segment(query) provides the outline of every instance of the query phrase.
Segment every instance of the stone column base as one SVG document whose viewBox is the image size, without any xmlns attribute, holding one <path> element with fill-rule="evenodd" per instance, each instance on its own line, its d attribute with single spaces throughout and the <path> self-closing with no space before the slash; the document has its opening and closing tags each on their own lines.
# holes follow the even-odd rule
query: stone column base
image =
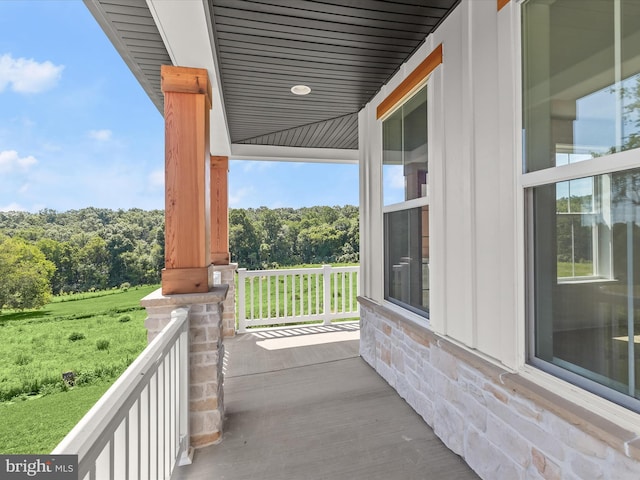
<svg viewBox="0 0 640 480">
<path fill-rule="evenodd" d="M 169 323 L 171 313 L 175 308 L 184 307 L 189 308 L 190 373 L 189 406 L 190 442 L 192 447 L 199 448 L 219 442 L 222 438 L 224 413 L 223 392 L 223 359 L 224 355 L 223 332 L 224 301 L 227 297 L 228 289 L 227 285 L 217 285 L 206 293 L 162 295 L 160 288 L 143 299 L 140 303 L 146 308 L 148 315 L 145 324 L 148 330 L 148 340 L 151 341 Z"/>
<path fill-rule="evenodd" d="M 214 278 L 212 284 L 227 284 L 229 289 L 227 296 L 224 302 L 223 325 L 223 333 L 224 337 L 233 337 L 236 333 L 236 295 L 235 274 L 239 265 L 233 263 L 226 265 L 212 265 Z"/>
</svg>

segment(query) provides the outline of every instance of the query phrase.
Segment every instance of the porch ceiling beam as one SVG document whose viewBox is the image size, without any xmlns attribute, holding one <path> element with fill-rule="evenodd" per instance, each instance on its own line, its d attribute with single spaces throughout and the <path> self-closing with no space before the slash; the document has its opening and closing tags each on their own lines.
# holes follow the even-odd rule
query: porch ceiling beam
<svg viewBox="0 0 640 480">
<path fill-rule="evenodd" d="M 232 144 L 230 160 L 246 160 L 269 161 L 318 163 L 351 164 L 357 164 L 359 155 L 357 149 L 340 149 L 318 148 L 294 147 L 242 144 Z"/>
<path fill-rule="evenodd" d="M 211 133 L 210 144 L 210 154 L 220 156 L 230 156 L 230 137 L 224 105 L 219 71 L 216 58 L 214 54 L 215 46 L 210 27 L 211 13 L 208 8 L 208 2 L 200 1 L 162 0 L 147 0 L 147 4 L 157 26 L 173 64 L 177 66 L 203 68 L 207 70 L 212 87 L 212 108 L 210 116 Z"/>
</svg>

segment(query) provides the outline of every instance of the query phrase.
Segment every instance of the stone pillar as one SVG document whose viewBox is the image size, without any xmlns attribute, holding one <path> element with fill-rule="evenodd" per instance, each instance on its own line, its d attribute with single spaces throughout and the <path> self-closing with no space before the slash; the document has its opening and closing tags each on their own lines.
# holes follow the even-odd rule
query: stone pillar
<svg viewBox="0 0 640 480">
<path fill-rule="evenodd" d="M 209 119 L 211 107 L 211 86 L 206 69 L 178 67 L 163 65 L 161 69 L 162 90 L 164 94 L 165 142 L 165 268 L 162 272 L 162 292 L 166 295 L 189 293 L 205 293 L 209 291 L 211 257 L 210 246 L 211 239 L 210 208 L 210 155 L 209 140 L 210 136 Z"/>
<path fill-rule="evenodd" d="M 223 304 L 224 308 L 223 319 L 223 333 L 225 338 L 235 336 L 236 332 L 236 293 L 235 274 L 239 265 L 233 263 L 226 265 L 213 265 L 214 285 L 219 283 L 228 285 L 228 294 Z"/>
<path fill-rule="evenodd" d="M 189 364 L 190 378 L 189 399 L 190 441 L 192 447 L 199 448 L 219 442 L 222 438 L 224 413 L 223 390 L 223 361 L 224 357 L 223 330 L 224 301 L 227 297 L 228 289 L 227 285 L 217 285 L 206 293 L 163 295 L 160 289 L 142 299 L 141 304 L 146 308 L 148 316 L 145 322 L 148 332 L 148 340 L 151 341 L 169 323 L 171 311 L 179 307 L 189 308 L 189 337 L 190 347 Z"/>
</svg>

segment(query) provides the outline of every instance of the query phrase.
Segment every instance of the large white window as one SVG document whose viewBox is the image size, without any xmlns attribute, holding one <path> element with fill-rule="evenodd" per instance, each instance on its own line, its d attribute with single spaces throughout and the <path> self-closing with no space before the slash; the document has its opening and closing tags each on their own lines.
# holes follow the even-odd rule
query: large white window
<svg viewBox="0 0 640 480">
<path fill-rule="evenodd" d="M 429 230 L 427 128 L 427 86 L 425 85 L 408 100 L 383 120 L 383 171 L 385 279 L 385 299 L 422 315 L 428 315 L 429 307 Z"/>
<path fill-rule="evenodd" d="M 523 81 L 524 173 L 522 178 L 528 209 L 531 297 L 529 361 L 535 365 L 634 410 L 640 411 L 640 2 L 633 0 L 529 0 L 523 3 Z"/>
</svg>

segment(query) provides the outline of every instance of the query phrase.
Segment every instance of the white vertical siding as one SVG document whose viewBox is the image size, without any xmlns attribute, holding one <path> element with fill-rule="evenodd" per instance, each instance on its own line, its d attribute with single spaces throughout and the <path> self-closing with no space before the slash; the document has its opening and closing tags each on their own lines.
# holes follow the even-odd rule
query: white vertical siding
<svg viewBox="0 0 640 480">
<path fill-rule="evenodd" d="M 504 291 L 506 280 L 512 284 L 514 270 L 510 269 L 511 278 L 505 280 L 501 266 L 505 250 L 512 247 L 513 238 L 507 228 L 513 229 L 513 225 L 505 225 L 501 217 L 501 207 L 505 202 L 504 196 L 514 189 L 513 178 L 501 178 L 502 162 L 513 164 L 517 159 L 511 158 L 500 159 L 499 146 L 503 138 L 499 128 L 498 53 L 497 22 L 498 13 L 492 2 L 473 2 L 470 9 L 472 21 L 471 27 L 472 71 L 468 80 L 471 86 L 473 111 L 472 116 L 476 131 L 473 138 L 474 174 L 474 199 L 473 203 L 475 279 L 477 348 L 494 357 L 502 357 L 501 344 L 501 303 L 510 304 L 509 292 Z M 506 132 L 512 136 L 513 124 Z"/>
<path fill-rule="evenodd" d="M 495 266 L 500 271 L 499 331 L 500 343 L 498 347 L 500 352 L 499 360 L 514 370 L 525 363 L 524 336 L 525 322 L 524 281 L 524 212 L 522 191 L 518 187 L 518 179 L 521 173 L 522 158 L 521 137 L 520 74 L 519 5 L 511 1 L 497 14 L 497 52 L 499 60 L 497 68 L 497 92 L 498 168 L 497 172 L 500 201 L 498 206 L 500 249 L 499 263 Z"/>
<path fill-rule="evenodd" d="M 446 314 L 443 333 L 473 347 L 474 285 L 472 205 L 473 183 L 473 147 L 474 127 L 473 123 L 471 89 L 467 79 L 470 74 L 469 42 L 467 25 L 470 21 L 468 4 L 464 3 L 458 7 L 441 32 L 443 47 L 443 83 L 444 115 L 446 154 L 443 160 L 446 181 L 444 187 L 444 240 L 442 244 L 444 252 L 430 252 L 433 257 L 439 256 L 444 257 Z M 434 288 L 440 284 L 439 279 L 434 279 Z M 441 206 L 434 204 L 431 209 L 436 210 Z M 437 232 L 440 228 L 433 229 Z"/>
<path fill-rule="evenodd" d="M 360 248 L 361 270 L 360 294 L 379 302 L 383 300 L 383 264 L 381 260 L 383 253 L 382 243 L 383 231 L 381 211 L 382 211 L 382 186 L 381 157 L 382 131 L 381 124 L 375 118 L 375 109 L 369 104 L 359 114 L 359 170 L 360 192 Z"/>
</svg>

